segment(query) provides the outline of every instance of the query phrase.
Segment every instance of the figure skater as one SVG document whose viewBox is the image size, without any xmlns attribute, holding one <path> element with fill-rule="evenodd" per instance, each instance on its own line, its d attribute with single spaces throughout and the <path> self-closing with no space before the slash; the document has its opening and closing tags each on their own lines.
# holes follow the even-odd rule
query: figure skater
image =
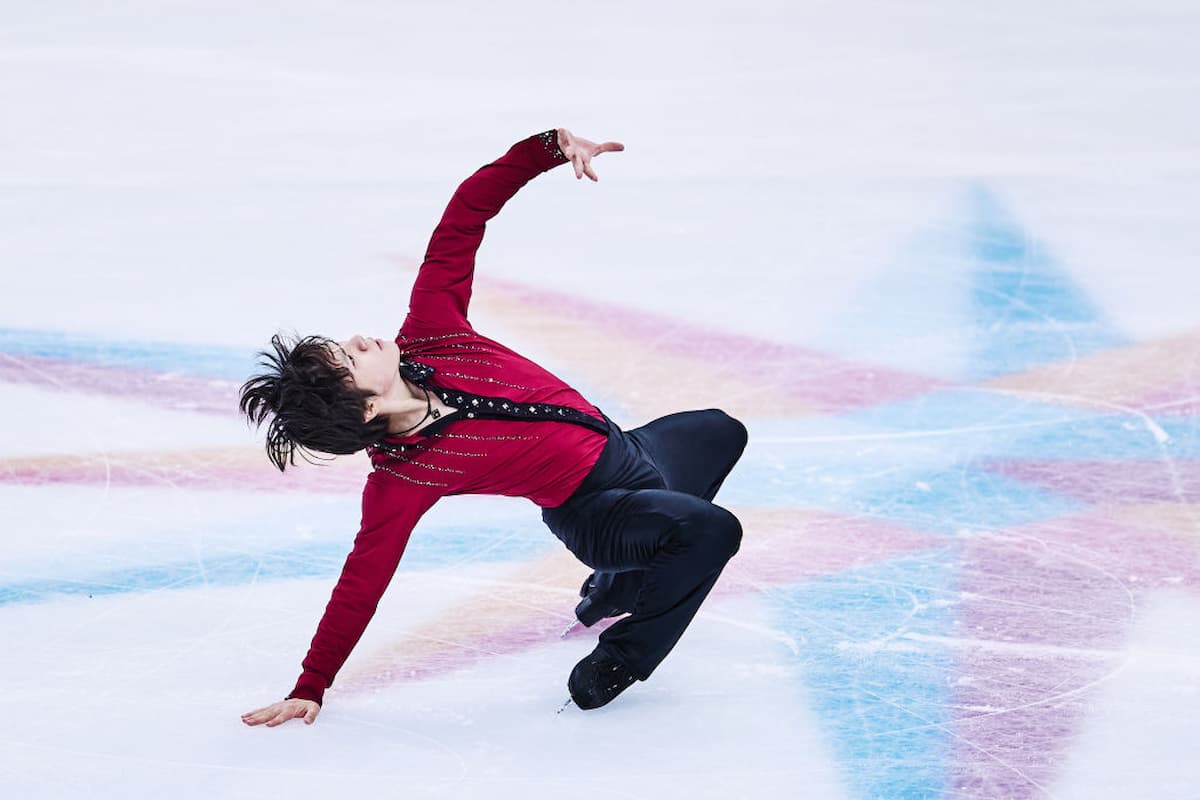
<svg viewBox="0 0 1200 800">
<path fill-rule="evenodd" d="M 624 432 L 578 393 L 539 365 L 475 331 L 467 318 L 476 255 L 487 223 L 527 181 L 560 164 L 571 162 L 576 176 L 597 180 L 591 161 L 598 154 L 624 150 L 619 142 L 597 144 L 559 128 L 528 137 L 460 184 L 434 231 L 411 293 L 409 312 L 394 341 L 356 335 L 342 342 L 315 336 L 289 340 L 275 335 L 261 365 L 265 370 L 241 387 L 240 410 L 257 426 L 269 419 L 265 449 L 280 471 L 302 459 L 367 450 L 373 468 L 363 490 L 361 526 L 302 665 L 303 671 L 286 699 L 243 715 L 245 724 L 275 726 L 293 718 L 315 721 L 325 692 L 362 635 L 398 565 L 415 524 L 442 496 L 470 493 L 527 497 L 541 507 L 544 523 L 593 572 L 583 583 L 576 618 L 588 627 L 604 617 L 627 615 L 602 632 L 595 650 L 576 665 L 568 678 L 569 697 L 583 710 L 606 705 L 637 680 L 646 680 L 674 647 L 741 541 L 741 527 L 735 515 L 711 502 L 748 440 L 745 426 L 718 409 L 672 414 Z"/>
</svg>

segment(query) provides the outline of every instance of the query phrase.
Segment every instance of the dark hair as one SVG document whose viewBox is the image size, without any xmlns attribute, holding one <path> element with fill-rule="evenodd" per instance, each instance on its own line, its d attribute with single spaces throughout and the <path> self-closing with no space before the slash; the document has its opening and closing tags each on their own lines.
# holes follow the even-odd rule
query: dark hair
<svg viewBox="0 0 1200 800">
<path fill-rule="evenodd" d="M 332 362 L 331 349 L 337 343 L 325 337 L 317 336 L 283 338 L 277 334 L 270 341 L 272 351 L 260 351 L 260 363 L 267 371 L 246 381 L 240 389 L 239 411 L 258 427 L 269 414 L 273 416 L 267 431 L 266 448 L 269 459 L 282 472 L 288 464 L 294 466 L 297 451 L 311 464 L 313 452 L 337 455 L 352 454 L 382 439 L 387 432 L 387 419 L 381 415 L 364 423 L 365 402 L 373 393 L 353 386 L 348 370 Z"/>
</svg>

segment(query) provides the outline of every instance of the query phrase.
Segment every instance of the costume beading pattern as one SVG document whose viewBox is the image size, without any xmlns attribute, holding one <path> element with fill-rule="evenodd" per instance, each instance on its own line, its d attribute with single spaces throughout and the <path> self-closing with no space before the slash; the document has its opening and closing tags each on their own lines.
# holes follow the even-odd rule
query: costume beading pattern
<svg viewBox="0 0 1200 800">
<path fill-rule="evenodd" d="M 478 364 L 493 367 L 500 367 L 501 365 L 495 362 L 482 359 L 468 358 L 453 355 L 437 354 L 423 354 L 421 358 L 428 359 L 436 359 L 447 360 L 466 363 Z"/>
<path fill-rule="evenodd" d="M 396 471 L 384 465 L 374 465 L 374 469 L 378 470 L 415 484 L 426 486 L 444 488 L 448 488 L 449 484 L 442 482 L 420 480 Z"/>
<path fill-rule="evenodd" d="M 464 452 L 435 447 L 429 447 L 426 452 L 455 456 L 466 457 L 486 457 L 487 453 L 477 452 Z"/>
<path fill-rule="evenodd" d="M 482 435 L 451 433 L 440 433 L 435 438 L 459 439 L 477 441 L 525 441 L 532 440 L 537 437 L 514 435 L 516 436 L 500 435 Z"/>
<path fill-rule="evenodd" d="M 489 383 L 514 389 L 526 391 L 535 391 L 533 387 L 510 383 L 491 377 L 485 377 L 461 373 L 447 372 L 443 372 L 442 375 L 450 377 Z"/>
<path fill-rule="evenodd" d="M 443 341 L 447 339 L 467 337 L 475 334 L 466 331 L 436 336 L 418 337 L 410 339 L 407 335 L 401 333 L 401 338 L 413 344 L 431 342 Z"/>
<path fill-rule="evenodd" d="M 565 160 L 566 156 L 558 145 L 557 134 L 557 129 L 551 129 L 536 135 L 545 149 L 553 155 L 557 159 Z"/>
</svg>

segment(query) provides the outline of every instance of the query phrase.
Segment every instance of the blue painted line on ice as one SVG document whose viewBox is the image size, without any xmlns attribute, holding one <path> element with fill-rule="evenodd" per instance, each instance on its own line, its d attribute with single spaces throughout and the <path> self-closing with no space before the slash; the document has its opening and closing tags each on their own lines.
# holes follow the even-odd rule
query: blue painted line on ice
<svg viewBox="0 0 1200 800">
<path fill-rule="evenodd" d="M 1042 402 L 1009 393 L 952 389 L 835 417 L 754 425 L 751 449 L 754 459 L 736 469 L 729 486 L 738 502 L 754 493 L 776 497 L 772 505 L 790 504 L 874 515 L 926 530 L 954 531 L 960 528 L 999 528 L 1078 511 L 1077 500 L 992 474 L 980 466 L 996 460 L 1151 460 L 1200 458 L 1200 420 L 1187 416 L 1151 418 L 1132 410 L 1103 412 Z"/>
<path fill-rule="evenodd" d="M 995 448 L 988 456 L 995 458 L 1024 458 L 1034 460 L 1077 459 L 1083 460 L 1190 459 L 1200 458 L 1200 428 L 1196 417 L 1155 418 L 1149 421 L 1140 415 L 1125 413 L 1080 417 L 1061 426 L 1030 432 L 1002 448 Z M 1156 433 L 1155 428 L 1168 438 L 1162 441 Z"/>
<path fill-rule="evenodd" d="M 886 482 L 871 481 L 857 492 L 854 500 L 846 510 L 876 517 L 920 531 L 951 534 L 963 531 L 998 530 L 1062 516 L 1076 511 L 1084 506 L 1080 502 L 977 467 L 965 465 L 938 473 L 924 473 Z"/>
<path fill-rule="evenodd" d="M 803 689 L 829 738 L 850 796 L 866 798 L 925 799 L 942 797 L 948 788 L 952 741 L 946 726 L 953 720 L 950 693 L 957 666 L 948 653 L 905 636 L 909 634 L 941 637 L 954 634 L 958 548 L 948 548 L 819 579 L 768 595 L 774 618 L 799 644 Z"/>
<path fill-rule="evenodd" d="M 920 448 L 934 449 L 945 458 L 962 461 L 988 458 L 1148 458 L 1163 454 L 1165 445 L 1180 457 L 1200 457 L 1200 439 L 1197 418 L 1186 416 L 1149 416 L 1135 409 L 1116 407 L 1103 410 L 1050 402 L 1022 394 L 955 388 L 872 408 L 824 421 L 829 439 L 835 442 L 839 431 L 845 431 L 842 447 L 895 449 L 910 458 Z M 1160 433 L 1166 433 L 1168 441 L 1162 441 Z M 809 432 L 815 439 L 820 432 Z"/>
<path fill-rule="evenodd" d="M 981 187 L 971 195 L 971 222 L 966 231 L 967 256 L 976 264 L 972 275 L 970 299 L 974 332 L 971 355 L 968 365 L 970 377 L 978 379 L 1025 371 L 1047 364 L 1064 361 L 1129 343 L 1052 257 L 1049 251 L 1012 220 L 992 193 Z"/>
<path fill-rule="evenodd" d="M 131 368 L 189 374 L 240 381 L 255 370 L 255 352 L 239 348 L 208 345 L 112 339 L 69 332 L 6 328 L 0 328 L 0 354 L 69 360 L 101 366 Z"/>
<path fill-rule="evenodd" d="M 211 586 L 230 586 L 262 581 L 332 577 L 337 575 L 350 549 L 350 542 L 321 542 L 261 553 L 223 553 L 205 557 L 200 561 L 175 561 L 90 573 L 80 569 L 76 575 L 0 582 L 0 607 L 13 604 L 46 602 L 71 596 L 99 596 Z M 463 526 L 415 532 L 400 567 L 414 569 L 445 567 L 460 563 L 492 563 L 532 558 L 561 546 L 548 531 L 536 527 L 492 528 L 481 526 Z"/>
<path fill-rule="evenodd" d="M 1069 514 L 1083 507 L 1078 501 L 996 473 L 977 465 L 949 465 L 943 468 L 888 466 L 882 464 L 842 463 L 815 464 L 810 462 L 807 470 L 781 470 L 773 487 L 779 499 L 773 506 L 821 509 L 854 515 L 873 517 L 908 528 L 930 533 L 957 534 L 963 531 L 996 530 Z M 733 500 L 741 499 L 739 493 L 733 492 L 729 497 Z"/>
</svg>

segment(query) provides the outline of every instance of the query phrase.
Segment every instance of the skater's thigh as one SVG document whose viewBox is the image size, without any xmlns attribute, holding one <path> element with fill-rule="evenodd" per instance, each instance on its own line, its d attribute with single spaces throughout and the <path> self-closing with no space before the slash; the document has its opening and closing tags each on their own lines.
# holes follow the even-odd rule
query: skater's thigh
<svg viewBox="0 0 1200 800">
<path fill-rule="evenodd" d="M 669 489 L 711 500 L 745 448 L 747 437 L 746 429 L 741 423 L 724 412 L 716 409 L 670 414 L 629 432 L 655 464 Z"/>
<path fill-rule="evenodd" d="M 682 492 L 655 489 L 635 490 L 614 489 L 594 493 L 573 501 L 570 512 L 556 517 L 553 512 L 544 516 L 551 529 L 581 561 L 596 570 L 620 572 L 647 568 L 658 554 L 679 535 L 693 539 L 721 535 L 736 527 L 740 537 L 740 528 L 732 514 L 704 499 Z"/>
</svg>

